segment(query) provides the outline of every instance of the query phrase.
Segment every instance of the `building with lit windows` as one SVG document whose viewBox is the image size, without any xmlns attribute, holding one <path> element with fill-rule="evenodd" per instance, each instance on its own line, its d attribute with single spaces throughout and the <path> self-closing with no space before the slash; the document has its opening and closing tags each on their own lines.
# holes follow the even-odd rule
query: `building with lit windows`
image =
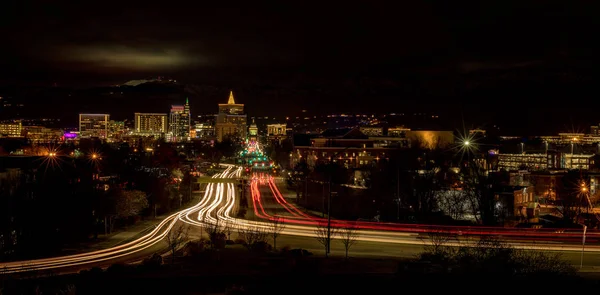
<svg viewBox="0 0 600 295">
<path fill-rule="evenodd" d="M 384 127 L 376 126 L 361 126 L 360 129 L 360 131 L 364 134 L 368 136 L 384 136 L 385 134 L 385 129 Z"/>
<path fill-rule="evenodd" d="M 160 137 L 164 136 L 167 132 L 168 128 L 168 115 L 164 113 L 135 113 L 134 120 L 134 132 L 136 135 L 147 136 L 156 136 Z"/>
<path fill-rule="evenodd" d="M 511 170 L 528 170 L 533 171 L 557 169 L 576 169 L 589 170 L 596 166 L 595 165 L 594 154 L 580 154 L 562 153 L 551 152 L 547 153 L 520 153 L 506 154 L 500 153 L 497 155 L 498 161 L 498 169 L 510 171 Z"/>
<path fill-rule="evenodd" d="M 110 114 L 79 114 L 79 136 L 83 138 L 97 137 L 106 139 L 109 133 L 109 128 Z"/>
<path fill-rule="evenodd" d="M 0 123 L 0 137 L 21 137 L 22 135 L 22 125 L 21 121 L 12 121 L 14 122 L 10 122 Z"/>
<path fill-rule="evenodd" d="M 269 144 L 281 144 L 282 142 L 283 141 L 287 139 L 287 124 L 267 124 L 267 132 L 266 136 L 268 145 Z"/>
<path fill-rule="evenodd" d="M 125 133 L 126 131 L 125 122 L 123 121 L 119 121 L 111 120 L 109 121 L 108 130 L 108 137 L 116 140 L 120 140 Z"/>
<path fill-rule="evenodd" d="M 175 142 L 187 141 L 190 137 L 191 117 L 189 104 L 189 100 L 187 98 L 185 105 L 173 105 L 171 109 L 169 120 L 169 132 L 168 136 L 170 141 Z"/>
<path fill-rule="evenodd" d="M 233 93 L 231 90 L 227 104 L 219 104 L 219 112 L 216 118 L 215 131 L 217 139 L 219 142 L 228 137 L 235 137 L 241 139 L 245 139 L 247 136 L 247 116 L 244 112 L 244 104 L 237 104 L 234 99 Z"/>
<path fill-rule="evenodd" d="M 54 128 L 50 128 L 43 126 L 25 126 L 24 129 L 25 137 L 34 144 L 44 144 L 55 143 L 59 141 L 63 136 L 65 132 L 61 129 Z"/>
<path fill-rule="evenodd" d="M 325 163 L 330 161 L 335 163 L 339 162 L 348 168 L 357 168 L 363 166 L 372 165 L 381 160 L 389 158 L 397 148 L 377 147 L 373 144 L 377 141 L 365 135 L 357 128 L 344 128 L 340 129 L 328 129 L 317 137 L 313 137 L 305 141 L 295 139 L 292 153 L 290 153 L 290 167 L 294 167 L 299 162 L 304 159 L 311 168 L 320 163 Z"/>
<path fill-rule="evenodd" d="M 286 136 L 287 134 L 287 129 L 286 131 L 287 125 L 285 124 L 268 124 L 267 127 L 267 135 L 270 136 Z"/>
</svg>

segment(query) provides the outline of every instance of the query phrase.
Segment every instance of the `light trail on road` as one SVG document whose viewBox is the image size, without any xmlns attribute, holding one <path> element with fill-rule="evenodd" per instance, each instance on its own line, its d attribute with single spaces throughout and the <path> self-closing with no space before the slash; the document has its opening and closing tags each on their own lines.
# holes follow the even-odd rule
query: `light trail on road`
<svg viewBox="0 0 600 295">
<path fill-rule="evenodd" d="M 174 226 L 180 221 L 189 225 L 198 227 L 215 226 L 230 226 L 236 229 L 269 231 L 272 227 L 272 220 L 281 219 L 287 224 L 280 234 L 314 238 L 316 226 L 323 225 L 325 219 L 308 215 L 285 200 L 271 177 L 262 183 L 257 179 L 252 179 L 250 186 L 254 214 L 263 220 L 247 220 L 233 217 L 235 206 L 239 205 L 236 196 L 236 185 L 230 182 L 226 183 L 218 182 L 207 184 L 204 195 L 196 205 L 170 215 L 162 221 L 149 233 L 128 243 L 107 249 L 72 255 L 23 261 L 7 262 L 0 262 L 0 273 L 8 273 L 38 270 L 83 268 L 100 263 L 107 265 L 114 260 L 130 257 L 139 260 L 142 251 L 160 243 Z M 468 237 L 487 235 L 507 236 L 512 239 L 518 236 L 527 239 L 522 241 L 507 240 L 513 247 L 526 249 L 564 251 L 581 251 L 581 243 L 561 244 L 551 240 L 541 240 L 539 239 L 561 236 L 582 238 L 582 234 L 574 232 L 558 233 L 554 230 L 531 230 L 473 227 L 389 224 L 382 223 L 345 221 L 332 219 L 332 225 L 338 227 L 353 225 L 358 227 L 357 232 L 359 241 L 414 245 L 425 245 L 423 233 L 440 233 L 456 235 L 457 240 L 445 244 L 453 246 L 467 245 L 475 242 Z M 269 215 L 264 209 L 258 185 L 268 185 L 277 203 L 284 207 L 292 216 Z M 221 173 L 216 174 L 211 178 L 242 178 L 242 168 L 231 165 L 224 165 L 228 167 Z M 593 245 L 586 245 L 586 252 L 600 252 L 600 247 Z M 598 237 L 598 232 L 588 232 L 588 238 Z M 511 232 L 514 236 L 506 235 Z"/>
<path fill-rule="evenodd" d="M 390 231 L 421 234 L 437 233 L 467 237 L 472 236 L 478 237 L 483 236 L 498 236 L 510 239 L 517 239 L 535 240 L 539 242 L 569 242 L 576 243 L 581 242 L 582 236 L 582 230 L 578 229 L 552 229 L 510 228 L 475 226 L 453 226 L 441 225 L 407 224 L 363 221 L 353 221 L 337 220 L 332 218 L 331 223 L 333 227 L 354 227 L 365 230 Z M 286 201 L 277 187 L 273 177 L 265 177 L 258 175 L 253 175 L 252 180 L 252 184 L 253 204 L 255 204 L 255 215 L 266 220 L 273 220 L 277 218 L 281 218 L 287 223 L 299 224 L 316 226 L 317 225 L 327 223 L 327 218 L 316 217 L 297 214 L 294 212 L 301 212 L 298 208 Z M 267 183 L 274 196 L 276 202 L 292 214 L 292 217 L 273 216 L 266 213 L 262 205 L 263 199 L 257 186 Z M 586 237 L 588 243 L 594 243 L 600 241 L 600 233 L 596 230 L 588 230 Z M 260 212 L 256 211 L 256 207 L 260 208 Z"/>
<path fill-rule="evenodd" d="M 208 218 L 213 225 L 216 223 L 233 225 L 240 229 L 270 231 L 273 218 L 282 219 L 287 224 L 281 234 L 316 238 L 315 225 L 323 225 L 323 219 L 316 217 L 307 220 L 297 219 L 298 215 L 291 218 L 267 214 L 262 205 L 260 193 L 258 189 L 259 181 L 255 179 L 250 183 L 254 213 L 265 221 L 257 221 L 235 218 L 231 216 L 235 201 L 234 187 L 232 183 L 226 190 L 220 190 L 217 194 L 208 196 L 214 198 L 224 210 L 217 210 L 218 204 L 203 212 L 205 222 Z M 422 245 L 426 243 L 420 233 L 428 233 L 426 229 L 420 228 L 420 232 L 403 231 L 399 229 L 389 230 L 357 228 L 358 240 L 364 241 L 399 244 Z M 561 244 L 554 241 L 537 240 L 526 237 L 530 240 L 505 240 L 516 248 L 541 250 L 564 251 L 581 251 L 581 244 Z M 499 236 L 507 231 L 501 230 L 497 233 L 489 232 L 484 228 L 459 237 L 454 241 L 450 241 L 445 245 L 456 246 L 473 245 L 476 241 L 475 236 L 494 235 Z M 197 220 L 186 218 L 182 221 L 195 226 L 206 226 L 200 216 Z M 585 247 L 587 252 L 600 252 L 600 246 L 590 245 Z M 338 220 L 331 223 L 340 226 L 356 223 Z M 437 230 L 431 232 L 448 234 L 452 232 Z M 463 231 L 466 227 L 457 227 Z M 558 235 L 553 230 L 550 234 Z M 525 232 L 519 229 L 518 233 Z M 580 233 L 577 238 L 582 238 Z"/>
<path fill-rule="evenodd" d="M 215 183 L 210 183 L 207 187 L 203 198 L 199 203 L 191 207 L 170 215 L 162 221 L 149 233 L 133 241 L 117 246 L 101 250 L 78 254 L 56 257 L 21 261 L 7 262 L 0 262 L 0 273 L 9 273 L 39 270 L 47 270 L 63 268 L 72 268 L 78 266 L 90 265 L 114 260 L 135 254 L 147 249 L 161 242 L 173 227 L 181 218 L 199 210 L 210 210 L 218 205 L 218 203 L 208 206 L 207 203 L 210 199 L 210 195 L 219 195 L 221 192 L 215 192 Z M 229 165 L 221 174 L 216 174 L 211 178 L 224 178 L 231 177 L 235 175 L 239 176 L 241 172 L 239 169 L 235 170 L 233 165 Z"/>
</svg>

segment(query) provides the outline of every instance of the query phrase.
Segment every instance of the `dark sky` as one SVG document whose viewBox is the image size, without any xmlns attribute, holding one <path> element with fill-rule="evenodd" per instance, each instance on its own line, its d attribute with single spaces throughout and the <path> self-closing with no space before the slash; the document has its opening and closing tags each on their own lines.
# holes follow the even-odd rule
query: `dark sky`
<svg viewBox="0 0 600 295">
<path fill-rule="evenodd" d="M 264 5 L 254 1 L 240 1 L 243 5 L 218 6 L 207 1 L 190 2 L 164 1 L 120 1 L 6 1 L 0 11 L 0 23 L 3 40 L 1 59 L 5 76 L 20 74 L 28 76 L 34 72 L 43 73 L 113 75 L 126 76 L 136 74 L 174 73 L 190 70 L 201 71 L 215 67 L 282 66 L 306 66 L 322 69 L 351 68 L 390 64 L 408 67 L 437 68 L 458 67 L 469 70 L 491 67 L 508 67 L 534 62 L 562 54 L 588 56 L 594 53 L 594 32 L 598 23 L 592 3 L 574 2 L 570 4 L 554 5 L 541 1 L 475 1 L 471 2 L 441 1 L 436 3 L 417 1 L 286 1 Z"/>
<path fill-rule="evenodd" d="M 545 92 L 538 89 L 568 79 L 561 91 L 566 92 L 596 79 L 598 23 L 600 7 L 593 1 L 567 1 L 563 3 L 540 1 L 442 1 L 281 1 L 267 5 L 256 1 L 244 1 L 242 6 L 225 1 L 49 1 L 4 1 L 0 10 L 0 79 L 4 82 L 40 81 L 67 84 L 93 84 L 112 83 L 158 75 L 169 75 L 189 83 L 217 82 L 248 87 L 276 83 L 296 87 L 298 80 L 357 91 L 345 95 L 357 100 L 367 100 L 392 88 L 379 102 L 388 103 L 395 101 L 394 95 L 412 96 L 411 104 L 433 96 L 438 107 L 457 103 L 471 106 L 470 111 L 482 111 L 481 105 L 494 108 L 490 101 L 500 99 L 497 89 L 507 97 L 523 91 L 527 96 L 512 99 L 539 114 L 549 110 L 534 110 L 536 106 L 549 104 Z M 355 80 L 347 87 L 348 79 Z"/>
</svg>

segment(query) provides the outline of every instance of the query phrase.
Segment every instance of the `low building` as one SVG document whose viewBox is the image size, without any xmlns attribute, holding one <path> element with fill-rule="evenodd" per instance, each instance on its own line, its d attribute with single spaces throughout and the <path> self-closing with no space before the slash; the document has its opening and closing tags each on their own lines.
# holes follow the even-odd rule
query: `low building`
<svg viewBox="0 0 600 295">
<path fill-rule="evenodd" d="M 594 154 L 579 154 L 548 152 L 550 153 L 515 153 L 509 154 L 497 153 L 498 161 L 498 169 L 503 170 L 530 170 L 534 171 L 538 170 L 559 169 L 576 169 L 589 170 L 596 167 Z"/>
<path fill-rule="evenodd" d="M 79 114 L 79 133 L 80 137 L 87 138 L 92 137 L 96 137 L 106 139 L 109 133 L 109 129 L 110 114 Z"/>
<path fill-rule="evenodd" d="M 62 139 L 64 135 L 64 131 L 62 129 L 43 127 L 45 126 L 25 126 L 24 131 L 25 137 L 30 140 L 34 144 L 43 144 L 56 143 Z"/>
<path fill-rule="evenodd" d="M 382 159 L 389 159 L 391 152 L 398 149 L 393 148 L 377 147 L 373 146 L 375 141 L 364 134 L 357 128 L 344 128 L 340 129 L 331 129 L 327 130 L 317 137 L 310 138 L 308 142 L 300 143 L 295 140 L 293 150 L 290 156 L 290 166 L 293 167 L 304 158 L 307 162 L 309 166 L 314 166 L 320 163 L 331 162 L 335 163 L 339 162 L 349 168 L 356 168 L 367 165 L 371 165 Z"/>
<path fill-rule="evenodd" d="M 22 129 L 22 125 L 21 121 L 13 121 L 11 122 L 6 122 L 0 123 L 0 137 L 22 137 L 23 135 Z"/>
</svg>

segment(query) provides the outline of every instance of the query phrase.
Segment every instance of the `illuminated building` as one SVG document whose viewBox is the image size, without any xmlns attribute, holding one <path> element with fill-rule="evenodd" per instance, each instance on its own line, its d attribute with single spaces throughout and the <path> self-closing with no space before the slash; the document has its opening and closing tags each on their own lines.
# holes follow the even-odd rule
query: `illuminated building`
<svg viewBox="0 0 600 295">
<path fill-rule="evenodd" d="M 285 124 L 268 124 L 267 127 L 267 135 L 270 136 L 286 136 L 287 132 L 286 127 L 287 129 L 287 125 Z"/>
<path fill-rule="evenodd" d="M 93 137 L 103 138 L 107 138 L 108 134 L 109 120 L 110 114 L 79 114 L 79 133 L 80 137 L 86 138 Z"/>
<path fill-rule="evenodd" d="M 364 134 L 368 136 L 383 136 L 384 134 L 384 129 L 383 127 L 373 126 L 362 126 L 361 128 L 360 126 L 360 131 Z"/>
<path fill-rule="evenodd" d="M 591 126 L 590 129 L 590 135 L 593 136 L 598 136 L 600 135 L 599 130 L 599 126 L 597 125 L 593 126 Z"/>
<path fill-rule="evenodd" d="M 44 126 L 25 126 L 24 129 L 25 137 L 35 144 L 45 144 L 58 142 L 64 135 L 64 131 L 60 129 L 53 128 L 49 128 Z"/>
<path fill-rule="evenodd" d="M 283 140 L 287 139 L 287 124 L 267 124 L 267 142 L 270 144 L 280 144 Z"/>
<path fill-rule="evenodd" d="M 470 135 L 479 135 L 484 136 L 486 135 L 486 131 L 482 129 L 470 129 L 469 132 Z"/>
<path fill-rule="evenodd" d="M 391 137 L 406 137 L 407 132 L 411 131 L 410 130 L 409 128 L 401 127 L 392 127 L 388 128 L 388 136 Z"/>
<path fill-rule="evenodd" d="M 22 123 L 19 121 L 16 121 L 12 122 L 0 123 L 0 137 L 21 137 L 22 135 Z"/>
<path fill-rule="evenodd" d="M 254 120 L 253 118 L 252 123 L 249 128 L 249 139 L 251 142 L 255 142 L 258 141 L 258 128 Z"/>
<path fill-rule="evenodd" d="M 595 167 L 594 154 L 583 154 L 557 153 L 551 152 L 553 153 L 525 153 L 511 154 L 501 153 L 497 155 L 498 159 L 498 169 L 503 170 L 527 170 L 534 171 L 554 169 L 577 169 L 588 170 Z"/>
<path fill-rule="evenodd" d="M 134 113 L 134 132 L 136 135 L 149 136 L 163 136 L 166 134 L 168 127 L 168 115 L 164 113 Z"/>
<path fill-rule="evenodd" d="M 234 98 L 233 93 L 231 90 L 227 104 L 218 104 L 219 112 L 216 119 L 215 130 L 217 141 L 223 141 L 224 138 L 231 137 L 236 137 L 239 139 L 245 139 L 247 135 L 247 117 L 244 113 L 244 104 L 236 104 Z"/>
<path fill-rule="evenodd" d="M 176 142 L 185 141 L 189 140 L 190 135 L 190 131 L 191 117 L 189 105 L 189 99 L 186 99 L 186 104 L 182 106 L 180 105 L 173 105 L 170 112 L 169 125 L 169 137 L 170 141 Z"/>
<path fill-rule="evenodd" d="M 120 139 L 123 134 L 125 131 L 125 122 L 123 121 L 118 121 L 110 120 L 108 126 L 108 136 L 109 138 Z"/>
<path fill-rule="evenodd" d="M 293 150 L 290 154 L 290 167 L 293 167 L 304 158 L 309 166 L 313 167 L 319 163 L 334 162 L 339 162 L 348 168 L 357 168 L 363 166 L 373 165 L 379 161 L 388 159 L 397 148 L 378 147 L 374 146 L 375 141 L 364 134 L 357 128 L 343 128 L 339 129 L 329 129 L 324 132 L 318 137 L 313 137 L 303 142 L 295 137 Z"/>
<path fill-rule="evenodd" d="M 195 125 L 195 130 L 196 138 L 198 138 L 205 139 L 214 137 L 215 132 L 215 128 L 212 124 L 208 123 L 200 123 Z"/>
</svg>

